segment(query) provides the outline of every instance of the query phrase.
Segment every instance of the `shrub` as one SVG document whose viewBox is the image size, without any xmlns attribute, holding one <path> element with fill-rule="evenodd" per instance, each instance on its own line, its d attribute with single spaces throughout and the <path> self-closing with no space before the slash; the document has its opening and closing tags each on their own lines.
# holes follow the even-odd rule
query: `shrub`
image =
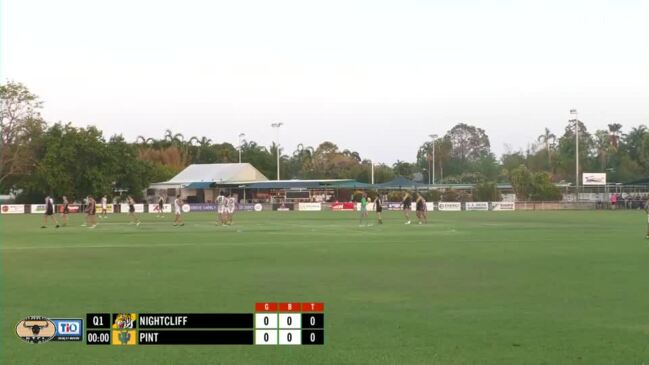
<svg viewBox="0 0 649 365">
<path fill-rule="evenodd" d="M 399 201 L 401 201 L 405 195 L 406 192 L 404 191 L 390 191 L 388 194 L 388 201 L 394 202 Z"/>
<path fill-rule="evenodd" d="M 476 185 L 473 191 L 472 197 L 474 201 L 502 201 L 502 196 L 495 183 L 491 182 L 484 182 Z"/>
<path fill-rule="evenodd" d="M 532 175 L 531 189 L 530 200 L 535 201 L 554 201 L 562 199 L 562 194 L 559 188 L 552 183 L 549 176 L 543 172 L 538 172 Z"/>
<path fill-rule="evenodd" d="M 457 191 L 453 189 L 448 189 L 443 192 L 443 193 L 441 197 L 441 200 L 447 202 L 453 202 L 460 201 L 460 197 Z"/>
</svg>

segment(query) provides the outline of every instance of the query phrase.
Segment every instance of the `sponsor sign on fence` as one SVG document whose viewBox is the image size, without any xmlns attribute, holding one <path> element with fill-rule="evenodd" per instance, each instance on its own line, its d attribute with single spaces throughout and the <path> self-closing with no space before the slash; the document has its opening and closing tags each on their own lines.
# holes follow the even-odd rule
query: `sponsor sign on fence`
<svg viewBox="0 0 649 365">
<path fill-rule="evenodd" d="M 397 202 L 387 202 L 385 205 L 384 209 L 392 211 L 401 210 L 402 208 L 401 203 Z"/>
<path fill-rule="evenodd" d="M 1 205 L 0 208 L 0 214 L 24 214 L 25 212 L 25 206 L 23 205 Z"/>
<path fill-rule="evenodd" d="M 112 204 L 107 204 L 106 207 L 106 213 L 114 213 L 114 205 Z M 102 213 L 102 208 L 100 203 L 96 205 L 96 210 L 97 214 Z"/>
<path fill-rule="evenodd" d="M 487 202 L 466 202 L 465 205 L 467 211 L 488 211 L 489 209 L 489 203 Z"/>
<path fill-rule="evenodd" d="M 144 204 L 134 204 L 135 213 L 144 213 Z M 129 213 L 129 205 L 127 204 L 120 204 L 120 212 L 123 213 Z"/>
<path fill-rule="evenodd" d="M 322 209 L 322 205 L 321 203 L 317 203 L 301 202 L 302 203 L 298 203 L 298 210 L 301 211 L 321 211 Z"/>
<path fill-rule="evenodd" d="M 69 213 L 78 213 L 82 211 L 82 209 L 81 205 L 77 204 L 70 204 L 69 203 L 68 208 Z M 56 207 L 56 211 L 59 213 L 63 213 L 63 212 L 65 205 L 63 204 L 57 204 Z"/>
<path fill-rule="evenodd" d="M 513 202 L 492 202 L 492 210 L 497 211 L 514 211 L 515 209 L 515 203 Z"/>
<path fill-rule="evenodd" d="M 375 204 L 373 203 L 367 203 L 366 206 L 366 210 L 369 211 L 375 211 Z M 361 210 L 361 203 L 356 203 L 356 210 L 359 211 Z"/>
<path fill-rule="evenodd" d="M 355 208 L 354 203 L 350 202 L 342 202 L 337 203 L 332 203 L 330 208 L 334 211 L 354 211 Z"/>
<path fill-rule="evenodd" d="M 31 214 L 43 214 L 45 213 L 47 208 L 45 204 L 32 204 L 30 210 Z"/>
<path fill-rule="evenodd" d="M 461 211 L 461 203 L 459 202 L 439 202 L 438 205 L 438 210 L 441 211 Z"/>
<path fill-rule="evenodd" d="M 159 209 L 158 208 L 158 204 L 149 204 L 148 207 L 148 213 L 160 213 Z M 172 213 L 172 209 L 171 204 L 164 204 L 162 213 Z"/>
<path fill-rule="evenodd" d="M 294 203 L 275 203 L 272 205 L 272 209 L 275 211 L 290 211 L 294 210 Z"/>
<path fill-rule="evenodd" d="M 213 212 L 217 211 L 218 205 L 214 203 L 193 203 L 189 204 L 186 204 L 190 207 L 190 211 L 195 212 L 205 212 L 205 211 L 209 212 Z"/>
<path fill-rule="evenodd" d="M 433 202 L 426 202 L 426 210 L 429 211 L 434 211 L 435 209 L 435 203 Z"/>
<path fill-rule="evenodd" d="M 237 206 L 237 210 L 239 211 L 250 212 L 255 211 L 255 205 L 257 204 L 247 203 L 238 203 Z"/>
</svg>

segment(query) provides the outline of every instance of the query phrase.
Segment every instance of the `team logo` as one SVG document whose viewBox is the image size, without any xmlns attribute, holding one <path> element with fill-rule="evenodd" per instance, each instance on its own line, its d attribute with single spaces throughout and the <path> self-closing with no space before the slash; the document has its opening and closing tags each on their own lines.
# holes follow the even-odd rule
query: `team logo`
<svg viewBox="0 0 649 365">
<path fill-rule="evenodd" d="M 83 334 L 83 319 L 53 319 L 51 320 L 54 324 L 56 331 L 55 338 L 54 336 L 53 341 L 81 341 Z"/>
<path fill-rule="evenodd" d="M 254 205 L 254 211 L 259 212 L 261 212 L 263 210 L 263 206 L 260 204 L 258 203 Z"/>
<path fill-rule="evenodd" d="M 191 210 L 191 208 L 189 204 L 185 204 L 181 206 L 183 207 L 181 208 L 184 213 L 189 213 Z"/>
<path fill-rule="evenodd" d="M 137 340 L 137 332 L 135 329 L 137 326 L 137 313 L 120 313 L 118 314 L 113 314 L 112 335 L 112 345 L 135 345 Z"/>
<path fill-rule="evenodd" d="M 49 341 L 56 336 L 56 328 L 54 323 L 48 318 L 41 316 L 29 316 L 19 322 L 16 327 L 16 333 L 22 340 L 28 343 L 44 343 Z"/>
<path fill-rule="evenodd" d="M 113 330 L 112 337 L 112 345 L 120 346 L 137 345 L 137 331 L 129 329 L 123 329 L 121 330 Z"/>
<path fill-rule="evenodd" d="M 133 313 L 122 313 L 114 315 L 114 318 L 112 328 L 115 329 L 131 329 L 135 328 L 135 324 L 137 319 L 137 314 Z"/>
</svg>

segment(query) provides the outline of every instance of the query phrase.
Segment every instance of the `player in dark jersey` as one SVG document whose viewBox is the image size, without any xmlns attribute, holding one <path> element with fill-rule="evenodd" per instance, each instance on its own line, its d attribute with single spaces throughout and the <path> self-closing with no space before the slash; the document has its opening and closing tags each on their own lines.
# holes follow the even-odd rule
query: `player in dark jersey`
<svg viewBox="0 0 649 365">
<path fill-rule="evenodd" d="M 160 218 L 164 218 L 164 206 L 165 200 L 162 195 L 161 197 L 160 195 L 157 208 L 158 213 L 157 217 Z"/>
<path fill-rule="evenodd" d="M 406 222 L 407 225 L 411 224 L 410 217 L 412 201 L 412 197 L 411 196 L 407 191 L 403 198 L 402 203 L 403 210 L 407 221 Z"/>
<path fill-rule="evenodd" d="M 69 204 L 68 200 L 66 196 L 62 196 L 63 207 L 62 210 L 62 224 L 64 227 L 67 226 L 68 221 L 69 209 Z"/>
<path fill-rule="evenodd" d="M 648 221 L 647 222 L 647 230 L 645 239 L 649 239 L 649 199 L 645 202 L 644 207 L 644 209 L 647 214 Z"/>
<path fill-rule="evenodd" d="M 86 209 L 87 216 L 86 217 L 89 228 L 93 229 L 95 228 L 97 224 L 96 219 L 96 202 L 92 195 L 89 195 L 87 201 L 88 199 L 88 205 Z"/>
<path fill-rule="evenodd" d="M 46 209 L 44 216 L 44 223 L 41 228 L 46 228 L 48 223 L 48 220 L 51 219 L 55 224 L 56 228 L 59 228 L 59 225 L 54 213 L 55 208 L 53 199 L 49 196 L 48 195 L 45 199 L 45 203 Z"/>
<path fill-rule="evenodd" d="M 135 213 L 135 202 L 133 198 L 129 195 L 127 199 L 129 208 L 129 218 L 131 219 L 130 224 L 136 223 L 136 226 L 139 226 L 141 222 L 138 217 Z"/>
<path fill-rule="evenodd" d="M 377 216 L 378 224 L 383 224 L 382 219 L 382 210 L 383 210 L 382 206 L 382 202 L 381 198 L 379 194 L 378 193 L 374 203 Z"/>
<path fill-rule="evenodd" d="M 417 194 L 416 205 L 416 215 L 420 224 L 427 223 L 426 210 L 426 204 L 425 199 L 420 195 L 422 194 Z"/>
</svg>

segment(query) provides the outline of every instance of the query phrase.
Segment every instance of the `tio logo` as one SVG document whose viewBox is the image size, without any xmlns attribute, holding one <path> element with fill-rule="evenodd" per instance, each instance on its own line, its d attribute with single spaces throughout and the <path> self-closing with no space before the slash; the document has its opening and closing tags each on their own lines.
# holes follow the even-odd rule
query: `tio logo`
<svg viewBox="0 0 649 365">
<path fill-rule="evenodd" d="M 56 324 L 58 324 L 57 331 L 57 333 L 61 335 L 81 335 L 81 328 L 80 323 L 76 321 L 73 321 L 67 322 L 62 321 Z"/>
</svg>

